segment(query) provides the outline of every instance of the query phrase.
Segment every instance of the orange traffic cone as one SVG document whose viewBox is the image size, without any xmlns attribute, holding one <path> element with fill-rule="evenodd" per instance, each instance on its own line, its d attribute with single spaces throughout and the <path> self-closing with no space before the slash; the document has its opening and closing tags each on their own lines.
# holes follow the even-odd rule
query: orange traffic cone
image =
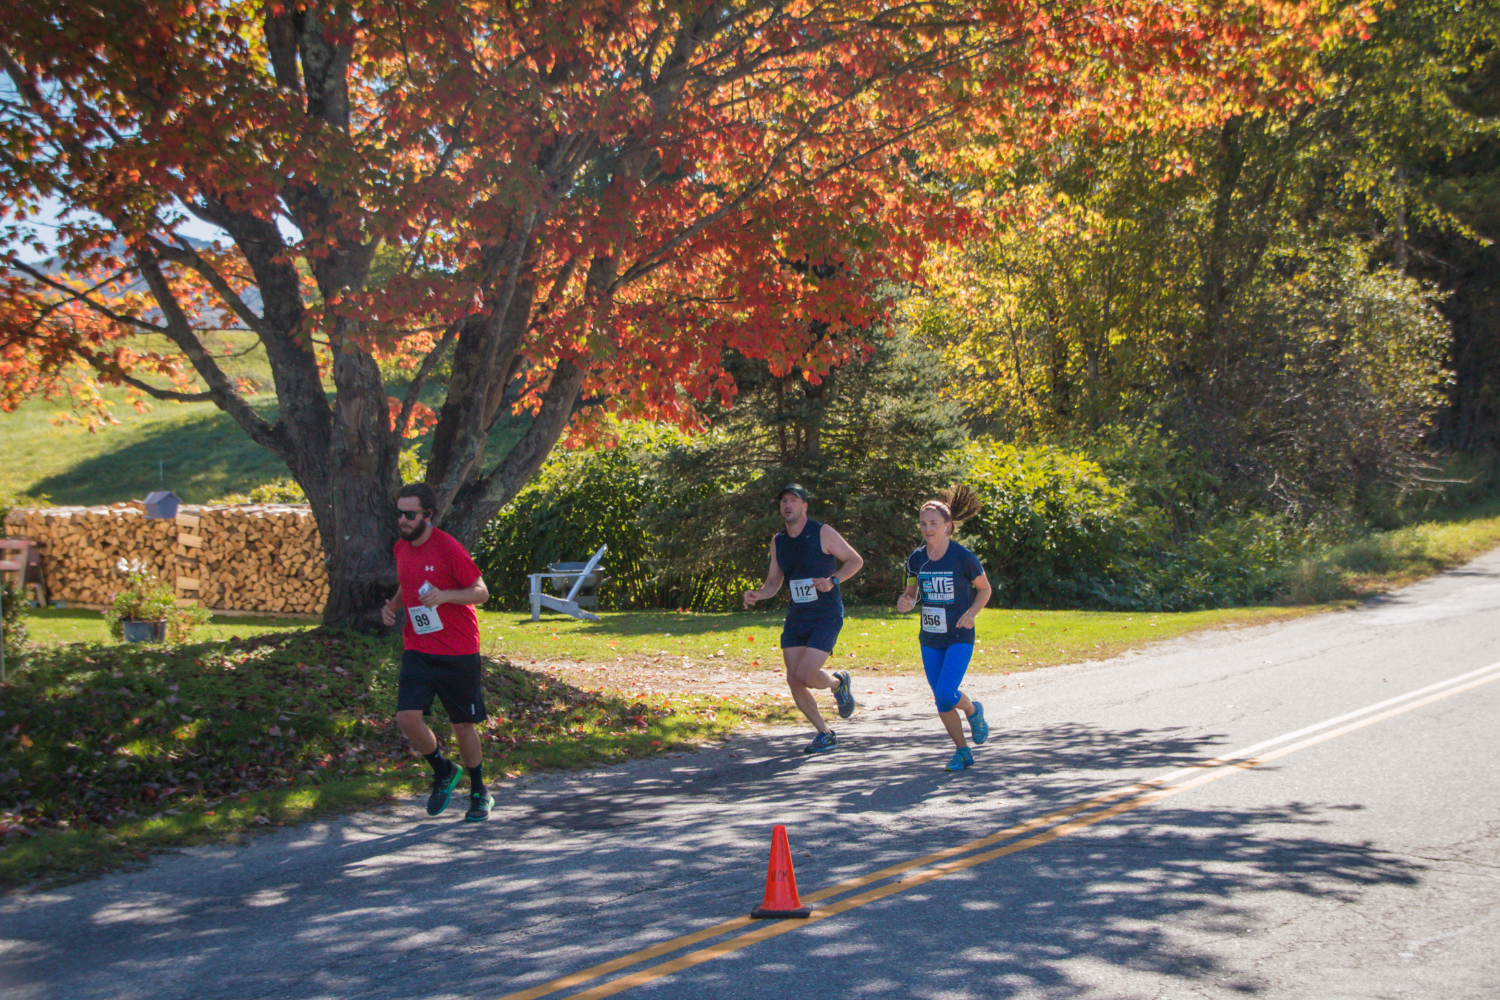
<svg viewBox="0 0 1500 1000">
<path fill-rule="evenodd" d="M 751 918 L 806 918 L 810 916 L 811 907 L 802 906 L 798 893 L 787 835 L 784 825 L 775 825 L 773 829 L 773 838 L 763 903 L 751 911 Z"/>
</svg>

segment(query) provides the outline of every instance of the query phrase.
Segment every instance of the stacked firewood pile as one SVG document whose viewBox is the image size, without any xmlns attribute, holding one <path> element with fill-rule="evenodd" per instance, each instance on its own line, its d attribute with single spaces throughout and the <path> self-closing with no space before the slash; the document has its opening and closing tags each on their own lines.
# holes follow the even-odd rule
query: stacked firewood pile
<svg viewBox="0 0 1500 1000">
<path fill-rule="evenodd" d="M 313 517 L 305 506 L 272 504 L 181 507 L 174 519 L 148 519 L 141 503 L 120 503 L 104 507 L 64 507 L 14 510 L 4 519 L 8 536 L 39 541 L 50 599 L 84 607 L 106 605 L 124 582 L 124 572 L 139 567 L 174 585 L 182 603 L 197 603 L 216 610 L 321 614 L 329 594 L 324 554 Z"/>
</svg>

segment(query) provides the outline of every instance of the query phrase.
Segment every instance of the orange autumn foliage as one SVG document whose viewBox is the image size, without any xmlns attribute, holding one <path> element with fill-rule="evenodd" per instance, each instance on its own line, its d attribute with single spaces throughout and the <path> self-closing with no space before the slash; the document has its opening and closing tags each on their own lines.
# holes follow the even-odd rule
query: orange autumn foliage
<svg viewBox="0 0 1500 1000">
<path fill-rule="evenodd" d="M 331 553 L 351 524 L 339 498 L 389 496 L 401 438 L 431 428 L 429 476 L 463 538 L 522 487 L 586 400 L 628 416 L 693 422 L 692 399 L 736 393 L 719 360 L 725 349 L 814 376 L 861 356 L 862 338 L 884 318 L 881 282 L 914 278 L 930 246 L 957 241 L 985 224 L 969 199 L 977 172 L 1057 137 L 1189 124 L 1282 100 L 1308 82 L 1317 45 L 1360 22 L 1360 8 L 1266 0 L 895 2 L 580 0 L 135 1 L 107 5 L 57 0 L 16 8 L 0 24 L 0 67 L 11 81 L 0 116 L 0 233 L 11 269 L 0 288 L 0 407 L 87 377 L 164 399 L 210 399 L 286 462 L 308 495 Z M 255 332 L 271 358 L 280 416 L 267 422 L 202 347 L 202 332 L 231 323 Z M 40 243 L 30 218 L 58 202 L 72 211 L 55 235 L 56 267 L 26 263 L 16 249 Z M 509 411 L 534 413 L 532 429 L 506 456 L 485 455 L 488 428 Z M 379 360 L 414 373 L 402 397 L 386 392 Z M 427 412 L 418 395 L 446 370 L 443 406 Z M 224 233 L 212 247 L 181 234 L 190 219 Z M 137 353 L 128 337 L 163 334 L 174 350 Z M 354 583 L 334 617 L 369 599 Z M 355 531 L 390 532 L 364 512 Z"/>
</svg>

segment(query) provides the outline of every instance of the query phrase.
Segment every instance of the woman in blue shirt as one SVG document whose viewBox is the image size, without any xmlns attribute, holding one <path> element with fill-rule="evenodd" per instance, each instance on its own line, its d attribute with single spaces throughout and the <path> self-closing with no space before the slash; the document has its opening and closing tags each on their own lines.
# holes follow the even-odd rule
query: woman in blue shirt
<svg viewBox="0 0 1500 1000">
<path fill-rule="evenodd" d="M 907 559 L 907 586 L 897 603 L 898 611 L 904 614 L 920 603 L 922 609 L 919 641 L 925 670 L 940 718 L 957 748 L 946 768 L 958 772 L 974 764 L 973 754 L 966 742 L 959 712 L 966 714 L 974 744 L 982 744 L 989 734 L 981 703 L 971 701 L 959 688 L 974 651 L 976 617 L 991 596 L 991 586 L 976 555 L 952 539 L 957 526 L 977 514 L 981 503 L 971 489 L 959 484 L 949 492 L 948 500 L 930 500 L 921 506 L 918 525 L 924 541 Z"/>
</svg>

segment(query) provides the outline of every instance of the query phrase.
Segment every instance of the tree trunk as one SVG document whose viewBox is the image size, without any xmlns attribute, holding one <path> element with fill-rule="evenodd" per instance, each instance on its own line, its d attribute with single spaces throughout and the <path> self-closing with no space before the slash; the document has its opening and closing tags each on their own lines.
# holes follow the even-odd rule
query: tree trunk
<svg viewBox="0 0 1500 1000">
<path fill-rule="evenodd" d="M 343 476 L 344 488 L 334 490 L 330 513 L 332 538 L 320 517 L 319 524 L 328 558 L 329 595 L 323 617 L 324 624 L 370 632 L 384 628 L 380 618 L 380 605 L 391 596 L 397 583 L 392 551 L 397 535 L 393 513 L 392 491 L 384 484 L 366 482 L 361 490 L 351 477 Z"/>
<path fill-rule="evenodd" d="M 314 507 L 327 559 L 330 590 L 323 623 L 373 632 L 381 628 L 380 607 L 397 586 L 392 547 L 397 536 L 394 508 L 399 485 L 399 439 L 390 431 L 388 407 L 382 377 L 374 360 L 361 350 L 335 352 L 333 372 L 338 389 L 333 428 L 325 465 L 315 477 L 326 484 Z"/>
<path fill-rule="evenodd" d="M 483 528 L 496 513 L 517 494 L 540 468 L 564 430 L 578 403 L 587 372 L 583 366 L 566 359 L 559 362 L 531 426 L 493 470 L 481 479 L 470 480 L 460 488 L 451 505 L 442 516 L 442 526 L 467 548 L 473 548 Z"/>
</svg>

